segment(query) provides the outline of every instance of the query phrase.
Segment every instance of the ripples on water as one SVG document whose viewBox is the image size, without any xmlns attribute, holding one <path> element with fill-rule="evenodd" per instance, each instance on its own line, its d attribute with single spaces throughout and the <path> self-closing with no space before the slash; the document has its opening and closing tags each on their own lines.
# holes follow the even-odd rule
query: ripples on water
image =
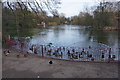
<svg viewBox="0 0 120 80">
<path fill-rule="evenodd" d="M 32 35 L 32 39 L 31 37 L 28 43 L 30 44 L 43 45 L 48 45 L 48 43 L 53 43 L 54 46 L 58 46 L 58 47 L 62 46 L 67 47 L 73 47 L 88 48 L 88 46 L 92 46 L 94 48 L 98 47 L 103 48 L 118 48 L 118 36 L 117 31 L 94 31 L 84 29 L 89 27 L 84 26 L 77 26 L 69 25 L 66 25 L 62 26 L 51 26 L 47 28 L 42 30 L 36 34 Z M 92 52 L 90 52 L 96 54 L 96 52 L 94 51 Z M 117 55 L 118 55 L 117 51 L 116 54 Z"/>
<path fill-rule="evenodd" d="M 108 48 L 108 46 L 111 47 L 116 47 L 117 41 L 117 32 L 106 32 L 98 31 L 100 32 L 85 30 L 85 28 L 81 26 L 75 26 L 69 25 L 71 26 L 66 25 L 64 26 L 52 26 L 46 29 L 45 29 L 37 34 L 36 33 L 30 41 L 30 43 L 35 44 L 43 44 L 47 45 L 48 43 L 52 43 L 56 46 L 73 46 L 84 47 L 88 47 L 90 45 L 97 46 L 103 44 L 101 45 L 106 45 Z"/>
</svg>

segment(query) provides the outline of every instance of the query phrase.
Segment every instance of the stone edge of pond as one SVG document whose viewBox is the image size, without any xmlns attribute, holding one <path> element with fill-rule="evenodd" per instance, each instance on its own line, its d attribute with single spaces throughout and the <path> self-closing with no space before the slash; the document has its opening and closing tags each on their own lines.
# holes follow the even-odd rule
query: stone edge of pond
<svg viewBox="0 0 120 80">
<path fill-rule="evenodd" d="M 78 62 L 91 63 L 116 63 L 120 62 L 119 60 L 109 61 L 111 62 L 105 61 L 77 61 L 74 59 L 75 60 L 70 59 L 72 60 L 62 59 L 61 59 L 50 57 L 43 57 L 39 55 L 30 54 L 29 56 L 31 56 L 29 57 L 20 57 L 23 58 L 28 58 L 32 57 L 32 55 L 35 59 L 35 57 L 38 58 L 50 59 L 57 60 L 65 61 L 74 62 Z M 23 54 L 25 54 L 25 52 L 23 52 L 11 50 L 11 51 L 16 53 L 17 52 Z M 2 50 L 4 50 L 3 48 Z M 2 52 L 3 54 L 3 51 Z M 16 58 L 17 58 L 17 57 L 16 56 Z"/>
<path fill-rule="evenodd" d="M 30 55 L 28 56 L 33 56 L 37 58 L 52 59 L 55 60 L 67 61 L 72 62 L 79 62 L 92 63 L 116 63 L 120 62 L 120 61 L 116 60 L 108 62 L 109 61 L 79 61 L 73 60 L 61 59 L 50 57 L 44 57 L 37 55 Z"/>
<path fill-rule="evenodd" d="M 64 61 L 77 62 L 82 62 L 89 63 L 87 62 L 92 63 L 116 63 L 120 62 L 120 61 L 110 61 L 112 62 L 104 61 L 105 62 L 101 61 L 80 61 L 70 60 L 64 59 L 60 59 L 48 57 L 46 57 L 39 56 L 37 57 L 49 59 L 60 60 Z"/>
</svg>

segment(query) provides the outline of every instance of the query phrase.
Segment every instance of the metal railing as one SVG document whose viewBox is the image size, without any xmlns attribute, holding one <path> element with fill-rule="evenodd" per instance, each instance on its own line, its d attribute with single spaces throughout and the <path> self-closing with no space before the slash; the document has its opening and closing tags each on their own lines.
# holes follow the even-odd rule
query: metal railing
<svg viewBox="0 0 120 80">
<path fill-rule="evenodd" d="M 118 61 L 118 58 L 119 48 L 111 48 L 95 47 L 90 47 L 90 46 L 86 48 L 76 47 L 72 47 L 56 46 L 40 45 L 30 44 L 26 42 L 22 43 L 24 42 L 17 41 L 6 39 L 6 45 L 10 47 L 9 48 L 19 51 L 26 53 L 28 52 L 29 53 L 29 51 L 33 52 L 29 54 L 34 54 L 35 54 L 39 56 L 46 57 L 54 58 L 59 59 L 69 60 L 80 61 L 94 61 L 99 62 L 114 61 Z"/>
</svg>

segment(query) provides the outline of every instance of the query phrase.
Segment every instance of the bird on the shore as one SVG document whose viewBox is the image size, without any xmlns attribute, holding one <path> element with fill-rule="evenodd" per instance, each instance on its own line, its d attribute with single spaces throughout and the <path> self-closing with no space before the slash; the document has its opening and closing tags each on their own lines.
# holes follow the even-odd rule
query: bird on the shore
<svg viewBox="0 0 120 80">
<path fill-rule="evenodd" d="M 52 43 L 49 43 L 48 46 L 51 47 L 52 45 Z"/>
<path fill-rule="evenodd" d="M 52 64 L 54 62 L 50 61 L 49 60 L 49 64 Z"/>
<path fill-rule="evenodd" d="M 5 49 L 4 52 L 4 53 L 7 57 L 10 53 L 9 49 Z"/>
<path fill-rule="evenodd" d="M 40 76 L 37 76 L 37 78 L 40 78 Z"/>
</svg>

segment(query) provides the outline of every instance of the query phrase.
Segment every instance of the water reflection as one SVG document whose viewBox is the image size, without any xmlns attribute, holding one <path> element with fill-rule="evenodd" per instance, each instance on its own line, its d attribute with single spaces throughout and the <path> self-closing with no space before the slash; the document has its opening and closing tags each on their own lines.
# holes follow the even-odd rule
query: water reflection
<svg viewBox="0 0 120 80">
<path fill-rule="evenodd" d="M 91 32 L 90 36 L 94 36 L 92 37 L 98 42 L 96 43 L 101 43 L 107 45 L 111 47 L 117 47 L 118 43 L 118 32 L 116 31 L 91 31 Z"/>
<path fill-rule="evenodd" d="M 28 40 L 30 44 L 40 44 L 40 45 L 42 44 L 47 45 L 48 43 L 52 43 L 56 46 L 67 46 L 71 47 L 69 46 L 84 47 L 88 47 L 90 45 L 95 47 L 100 46 L 102 45 L 98 43 L 102 43 L 105 47 L 106 44 L 107 46 L 117 48 L 118 46 L 118 32 L 116 31 L 100 31 L 84 30 L 86 29 L 82 26 L 65 25 L 61 25 L 63 26 L 52 26 L 48 27 L 45 29 L 23 29 L 16 31 L 18 30 L 13 30 L 7 29 L 3 31 L 3 34 L 10 34 L 11 36 L 11 38 L 16 37 L 20 38 L 20 39 L 22 38 L 26 40 L 25 38 L 26 37 L 30 37 L 29 41 L 27 38 L 27 41 Z"/>
<path fill-rule="evenodd" d="M 112 47 L 112 51 L 115 51 L 114 48 L 118 48 L 118 32 L 116 31 L 98 31 L 86 30 L 85 27 L 81 26 L 64 25 L 62 26 L 52 26 L 42 29 L 23 29 L 16 31 L 18 30 L 13 30 L 3 31 L 7 34 L 11 35 L 11 39 L 19 39 L 25 43 L 26 44 L 27 42 L 27 45 L 25 45 L 23 50 L 26 51 L 28 51 L 32 44 L 35 44 L 37 50 L 40 55 L 42 51 L 40 50 L 42 49 L 40 45 L 44 45 L 44 47 L 51 43 L 53 44 L 53 47 L 51 47 L 53 51 L 56 50 L 56 49 L 64 46 L 65 50 L 63 52 L 63 59 L 68 59 L 67 52 L 68 48 L 70 50 L 75 49 L 80 55 L 81 50 L 84 48 L 87 52 L 91 54 L 97 59 L 101 60 L 101 55 L 102 55 L 101 51 L 107 51 L 105 55 L 107 60 L 109 52 L 109 50 L 106 49 L 110 49 L 108 48 Z M 118 55 L 118 52 L 112 52 L 112 54 Z M 89 46 L 93 47 L 90 50 L 86 48 L 90 47 Z M 48 52 L 45 52 L 45 55 L 48 56 L 46 53 Z M 116 60 L 118 60 L 118 57 L 116 57 Z M 17 46 L 18 45 L 14 46 L 16 48 Z M 48 49 L 50 49 L 49 46 Z M 19 46 L 18 47 L 20 50 Z M 79 59 L 81 59 L 80 57 Z"/>
<path fill-rule="evenodd" d="M 118 42 L 116 41 L 118 41 L 117 38 L 118 40 L 117 35 L 117 31 L 91 31 L 83 29 L 82 26 L 74 26 L 70 25 L 67 25 L 63 26 L 55 26 L 49 27 L 49 28 L 42 31 L 43 32 L 47 33 L 45 35 L 41 35 L 35 34 L 33 38 L 30 41 L 30 43 L 39 44 L 43 44 L 47 45 L 48 43 L 52 43 L 56 46 L 73 46 L 84 47 L 88 47 L 90 45 L 98 47 L 96 46 L 101 45 L 98 43 L 101 43 L 105 45 L 108 45 L 110 47 L 117 47 Z"/>
</svg>

